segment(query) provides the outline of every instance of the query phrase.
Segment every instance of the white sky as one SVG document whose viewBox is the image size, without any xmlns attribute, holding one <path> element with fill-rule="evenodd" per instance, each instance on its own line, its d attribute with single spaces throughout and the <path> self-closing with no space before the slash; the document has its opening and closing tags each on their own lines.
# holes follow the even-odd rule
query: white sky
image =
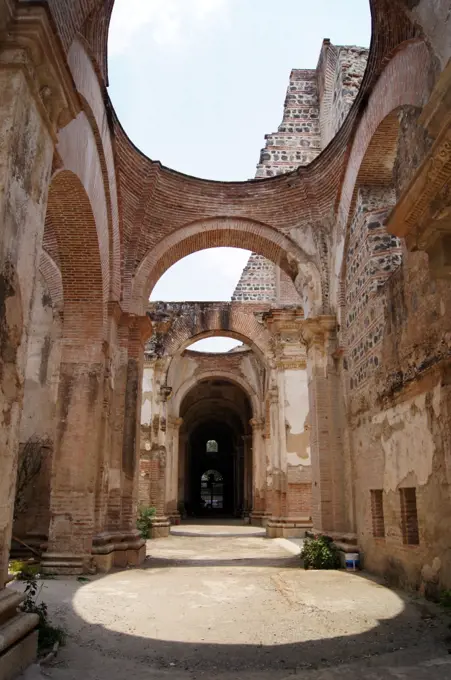
<svg viewBox="0 0 451 680">
<path fill-rule="evenodd" d="M 294 68 L 315 68 L 323 38 L 330 38 L 334 44 L 356 44 L 368 46 L 370 33 L 370 14 L 368 0 L 211 0 L 116 0 L 110 29 L 109 56 L 110 95 L 122 124 L 133 142 L 151 158 L 187 174 L 224 181 L 245 180 L 253 177 L 265 134 L 276 131 L 281 121 L 284 100 L 290 72 Z M 249 255 L 247 251 L 227 248 L 200 251 L 178 262 L 160 279 L 152 294 L 153 300 L 229 300 Z M 238 343 L 222 337 L 202 341 L 206 350 L 219 347 L 226 350 Z"/>
</svg>

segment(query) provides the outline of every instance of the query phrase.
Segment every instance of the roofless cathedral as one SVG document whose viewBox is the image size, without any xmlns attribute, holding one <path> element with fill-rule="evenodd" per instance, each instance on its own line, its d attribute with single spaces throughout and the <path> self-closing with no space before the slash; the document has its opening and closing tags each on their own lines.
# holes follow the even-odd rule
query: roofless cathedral
<svg viewBox="0 0 451 680">
<path fill-rule="evenodd" d="M 367 570 L 388 576 L 395 584 L 428 592 L 451 587 L 450 527 L 451 425 L 451 289 L 450 285 L 451 177 L 451 38 L 449 0 L 371 0 L 372 38 L 370 50 L 323 43 L 316 70 L 292 70 L 281 126 L 266 138 L 254 181 L 225 183 L 187 177 L 144 156 L 132 145 L 115 114 L 107 92 L 107 36 L 114 0 L 0 0 L 0 563 L 0 670 L 20 667 L 34 656 L 36 617 L 16 613 L 20 596 L 5 587 L 12 535 L 42 552 L 42 569 L 50 573 L 73 574 L 141 564 L 146 548 L 136 529 L 137 502 L 157 507 L 154 536 L 164 536 L 181 515 L 235 515 L 265 527 L 269 536 L 301 536 L 308 530 L 330 534 L 341 548 L 361 550 Z M 148 303 L 157 280 L 173 264 L 193 251 L 229 245 L 253 251 L 230 303 Z M 240 349 L 219 356 L 187 350 L 195 340 L 223 334 L 243 341 Z M 24 468 L 38 459 L 39 474 L 23 488 Z M 21 502 L 13 506 L 19 486 Z"/>
</svg>

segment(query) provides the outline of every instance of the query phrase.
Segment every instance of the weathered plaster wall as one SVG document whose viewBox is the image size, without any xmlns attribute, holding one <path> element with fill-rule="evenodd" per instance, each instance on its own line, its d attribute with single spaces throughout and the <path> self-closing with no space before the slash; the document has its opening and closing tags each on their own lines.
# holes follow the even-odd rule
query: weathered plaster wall
<svg viewBox="0 0 451 680">
<path fill-rule="evenodd" d="M 292 369 L 286 368 L 283 373 L 284 383 L 284 401 L 283 410 L 285 418 L 285 430 L 287 473 L 287 517 L 293 517 L 300 516 L 309 518 L 311 514 L 311 461 L 309 421 L 309 404 L 307 374 L 307 370 Z"/>
<path fill-rule="evenodd" d="M 367 569 L 381 573 L 402 586 L 419 588 L 434 597 L 439 587 L 451 587 L 450 524 L 442 520 L 451 513 L 450 400 L 449 380 L 451 348 L 450 335 L 451 292 L 446 281 L 431 278 L 426 254 L 420 252 L 408 253 L 404 248 L 401 263 L 366 296 L 346 298 L 352 306 L 355 300 L 363 306 L 354 317 L 348 316 L 346 353 L 343 363 L 347 377 L 347 400 L 358 540 L 363 550 Z M 414 487 L 416 492 L 420 545 L 403 544 L 400 492 L 403 487 Z M 370 495 L 372 489 L 382 489 L 386 538 L 373 537 Z M 365 252 L 364 240 L 358 239 L 360 251 Z M 372 255 L 367 249 L 364 259 L 370 263 Z M 372 362 L 369 370 L 368 359 L 377 356 L 377 363 Z M 362 333 L 359 343 L 353 333 Z M 348 253 L 354 258 L 351 244 Z M 377 327 L 376 338 L 372 329 Z"/>
<path fill-rule="evenodd" d="M 444 68 L 451 55 L 451 41 L 448 39 L 451 31 L 451 4 L 450 0 L 404 0 L 411 13 L 412 18 L 420 24 L 436 55 L 441 67 Z"/>
<path fill-rule="evenodd" d="M 309 411 L 307 375 L 306 370 L 285 369 L 284 374 L 285 400 L 284 407 L 286 430 L 287 462 L 289 466 L 309 466 L 311 461 L 308 430 L 309 424 L 308 418 Z"/>
<path fill-rule="evenodd" d="M 38 476 L 34 478 L 27 488 L 24 495 L 24 510 L 17 518 L 14 525 L 14 534 L 23 537 L 29 532 L 45 537 L 48 532 L 49 521 L 50 479 L 55 436 L 55 422 L 61 352 L 62 319 L 54 309 L 47 286 L 41 274 L 37 278 L 31 320 L 31 332 L 29 337 L 24 389 L 24 399 L 20 430 L 20 449 L 41 457 L 41 468 Z"/>
</svg>

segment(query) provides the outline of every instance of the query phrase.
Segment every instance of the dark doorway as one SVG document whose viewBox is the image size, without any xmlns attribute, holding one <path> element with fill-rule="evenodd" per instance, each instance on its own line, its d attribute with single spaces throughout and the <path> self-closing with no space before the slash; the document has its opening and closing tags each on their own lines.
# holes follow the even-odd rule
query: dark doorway
<svg viewBox="0 0 451 680">
<path fill-rule="evenodd" d="M 249 448 L 249 421 L 252 416 L 249 401 L 243 390 L 235 384 L 224 381 L 209 380 L 197 384 L 184 399 L 180 414 L 183 420 L 179 450 L 179 498 L 187 517 L 239 517 L 244 514 L 251 501 L 247 490 L 251 487 L 250 478 L 252 471 L 252 452 Z"/>
<path fill-rule="evenodd" d="M 204 509 L 213 511 L 224 509 L 224 482 L 223 477 L 219 471 L 215 470 L 208 470 L 201 475 L 200 486 L 201 499 Z"/>
</svg>

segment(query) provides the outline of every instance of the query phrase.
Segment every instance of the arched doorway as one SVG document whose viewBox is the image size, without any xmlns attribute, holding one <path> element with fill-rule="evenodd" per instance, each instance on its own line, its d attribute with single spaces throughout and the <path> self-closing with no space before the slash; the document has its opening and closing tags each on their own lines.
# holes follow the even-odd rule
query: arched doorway
<svg viewBox="0 0 451 680">
<path fill-rule="evenodd" d="M 242 388 L 236 384 L 222 379 L 211 378 L 196 384 L 183 399 L 180 410 L 183 423 L 180 433 L 179 458 L 179 502 L 188 517 L 240 517 L 249 512 L 252 506 L 252 451 L 249 421 L 252 417 L 251 405 L 248 397 Z"/>
</svg>

